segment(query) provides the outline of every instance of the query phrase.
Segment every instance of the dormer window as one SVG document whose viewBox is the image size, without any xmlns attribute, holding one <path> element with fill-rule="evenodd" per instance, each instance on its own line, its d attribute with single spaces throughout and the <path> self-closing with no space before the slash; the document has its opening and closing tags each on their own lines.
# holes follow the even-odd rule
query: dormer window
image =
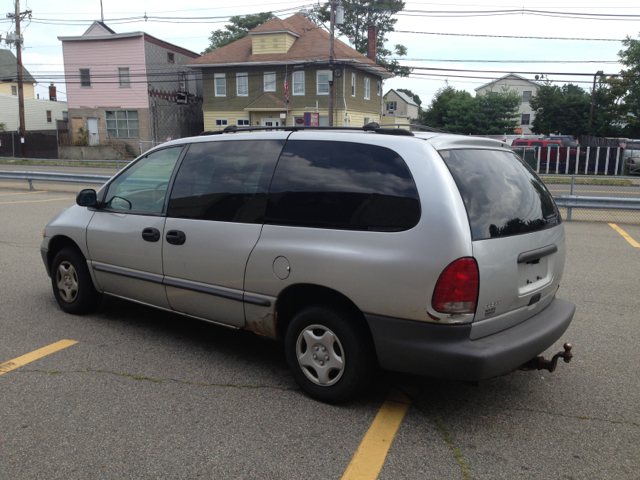
<svg viewBox="0 0 640 480">
<path fill-rule="evenodd" d="M 167 52 L 167 62 L 170 63 L 175 63 L 175 57 L 173 52 Z"/>
</svg>

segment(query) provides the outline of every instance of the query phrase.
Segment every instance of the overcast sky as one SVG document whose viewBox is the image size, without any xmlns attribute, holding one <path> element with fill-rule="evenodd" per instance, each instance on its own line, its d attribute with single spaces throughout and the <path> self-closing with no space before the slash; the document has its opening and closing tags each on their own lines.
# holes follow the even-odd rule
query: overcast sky
<svg viewBox="0 0 640 480">
<path fill-rule="evenodd" d="M 618 73 L 621 68 L 617 53 L 623 47 L 619 41 L 551 40 L 500 38 L 494 36 L 551 37 L 599 39 L 623 39 L 628 35 L 637 39 L 640 31 L 640 2 L 636 0 L 614 0 L 610 3 L 598 1 L 541 0 L 541 6 L 533 2 L 518 5 L 508 0 L 490 0 L 488 5 L 471 0 L 455 0 L 451 3 L 419 1 L 406 1 L 405 11 L 397 17 L 396 32 L 389 35 L 389 45 L 401 44 L 407 47 L 408 54 L 400 63 L 416 67 L 483 71 L 477 72 L 415 70 L 411 78 L 395 78 L 385 82 L 385 92 L 392 88 L 408 88 L 420 96 L 425 107 L 438 89 L 443 87 L 447 78 L 452 86 L 474 93 L 474 89 L 509 72 L 529 72 L 522 75 L 533 80 L 535 73 L 547 75 L 553 81 L 578 83 L 587 90 L 595 72 Z M 204 2 L 200 0 L 156 0 L 152 2 L 132 0 L 102 0 L 105 23 L 118 33 L 141 31 L 196 52 L 201 52 L 209 43 L 208 38 L 213 30 L 223 28 L 230 16 L 272 11 L 281 18 L 286 18 L 301 9 L 312 5 L 304 1 L 278 1 L 244 0 Z M 63 73 L 62 48 L 58 36 L 81 35 L 94 20 L 100 20 L 100 0 L 21 0 L 21 10 L 32 10 L 32 21 L 23 21 L 24 42 L 23 61 L 28 70 L 42 83 L 36 87 L 36 93 L 47 96 L 48 76 Z M 0 0 L 0 36 L 14 29 L 4 14 L 14 11 L 14 0 Z M 58 81 L 59 100 L 66 100 L 64 83 Z M 568 73 L 588 73 L 590 77 L 569 76 Z M 557 18 L 560 13 L 583 18 Z M 537 63 L 503 63 L 516 60 Z M 522 10 L 537 10 L 538 14 L 528 14 Z M 592 17 L 592 15 L 619 15 L 615 17 Z M 459 36 L 442 34 L 471 34 L 480 36 Z M 177 17 L 198 17 L 194 20 L 182 20 Z M 160 22 L 152 17 L 164 17 Z"/>
</svg>

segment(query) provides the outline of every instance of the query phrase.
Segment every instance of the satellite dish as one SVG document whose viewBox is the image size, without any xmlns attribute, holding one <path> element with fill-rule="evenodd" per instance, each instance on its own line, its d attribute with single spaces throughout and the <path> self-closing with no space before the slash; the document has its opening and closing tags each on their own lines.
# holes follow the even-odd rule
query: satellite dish
<svg viewBox="0 0 640 480">
<path fill-rule="evenodd" d="M 539 75 L 535 75 L 535 80 L 539 80 Z"/>
<path fill-rule="evenodd" d="M 338 67 L 334 69 L 333 73 L 336 78 L 340 78 L 342 76 L 342 72 L 343 73 L 341 68 Z"/>
</svg>

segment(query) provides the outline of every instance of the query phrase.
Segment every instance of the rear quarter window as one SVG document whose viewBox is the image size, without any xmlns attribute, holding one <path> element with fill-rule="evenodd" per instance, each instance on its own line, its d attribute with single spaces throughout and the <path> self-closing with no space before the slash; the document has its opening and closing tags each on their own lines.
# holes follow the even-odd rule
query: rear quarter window
<svg viewBox="0 0 640 480">
<path fill-rule="evenodd" d="M 458 187 L 466 208 L 471 229 L 473 240 L 478 240 L 524 234 L 542 230 L 558 225 L 561 221 L 560 215 L 549 191 L 529 166 L 513 153 L 504 151 L 464 149 L 443 151 L 439 152 L 450 171 Z"/>
<path fill-rule="evenodd" d="M 269 193 L 265 221 L 271 224 L 322 228 L 379 231 L 399 231 L 411 228 L 417 224 L 420 217 L 420 203 L 415 183 L 405 162 L 395 151 L 378 146 L 341 142 L 313 141 L 288 141 L 285 146 L 278 162 Z"/>
</svg>

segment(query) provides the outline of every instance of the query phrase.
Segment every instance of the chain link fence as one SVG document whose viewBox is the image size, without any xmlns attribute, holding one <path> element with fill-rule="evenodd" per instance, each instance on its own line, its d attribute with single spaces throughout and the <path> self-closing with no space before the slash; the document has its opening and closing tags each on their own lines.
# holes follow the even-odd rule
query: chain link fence
<svg viewBox="0 0 640 480">
<path fill-rule="evenodd" d="M 629 198 L 640 199 L 640 176 L 636 177 L 608 177 L 601 175 L 572 175 L 568 176 L 539 174 L 554 197 L 569 195 L 584 197 Z M 559 208 L 564 220 L 605 222 L 627 224 L 640 224 L 640 211 L 630 210 L 598 209 L 572 208 L 570 218 L 568 208 Z"/>
</svg>

